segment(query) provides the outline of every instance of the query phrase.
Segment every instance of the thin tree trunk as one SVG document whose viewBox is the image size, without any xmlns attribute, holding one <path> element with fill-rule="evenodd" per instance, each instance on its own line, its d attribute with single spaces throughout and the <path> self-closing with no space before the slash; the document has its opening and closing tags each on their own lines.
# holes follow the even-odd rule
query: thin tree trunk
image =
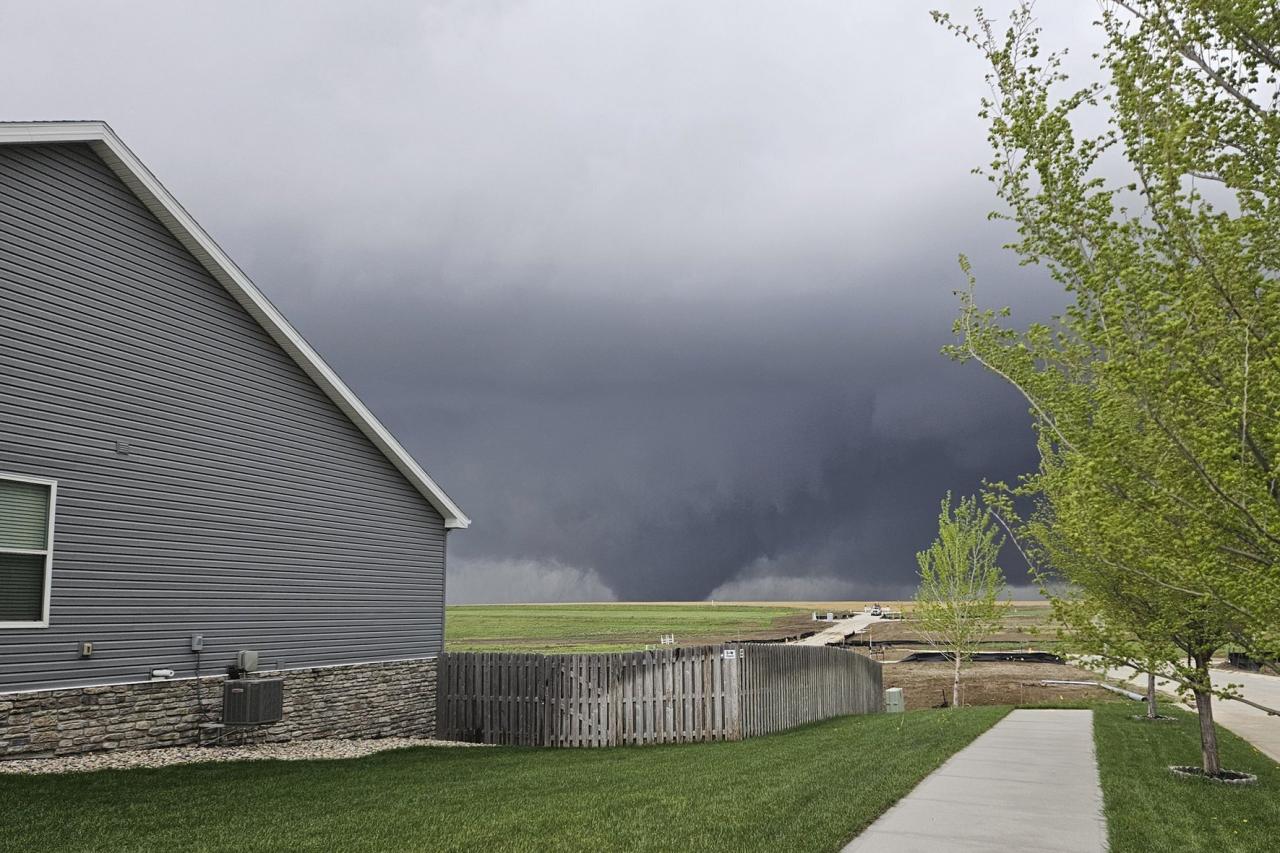
<svg viewBox="0 0 1280 853">
<path fill-rule="evenodd" d="M 1203 686 L 1198 686 L 1193 689 L 1199 721 L 1202 752 L 1202 768 L 1206 776 L 1215 777 L 1222 773 L 1212 707 L 1212 693 L 1206 688 L 1211 684 L 1207 658 L 1198 655 L 1194 657 L 1197 671 L 1197 681 Z"/>
<path fill-rule="evenodd" d="M 1147 718 L 1154 721 L 1158 716 L 1156 693 L 1156 676 L 1154 672 L 1148 672 L 1147 699 Z"/>
<path fill-rule="evenodd" d="M 952 707 L 959 707 L 960 703 L 961 654 L 957 650 L 954 655 L 954 677 L 953 682 Z"/>
</svg>

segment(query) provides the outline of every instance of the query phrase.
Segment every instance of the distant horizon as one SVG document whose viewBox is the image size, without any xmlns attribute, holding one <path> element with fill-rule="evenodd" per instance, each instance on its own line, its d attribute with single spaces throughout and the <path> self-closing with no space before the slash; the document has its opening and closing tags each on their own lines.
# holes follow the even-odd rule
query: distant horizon
<svg viewBox="0 0 1280 853">
<path fill-rule="evenodd" d="M 910 604 L 914 599 L 910 596 L 905 597 L 838 600 L 644 600 L 622 601 L 618 600 L 600 601 L 493 601 L 447 602 L 447 607 L 500 606 L 524 607 L 529 606 L 746 606 L 844 609 L 859 608 L 873 604 Z M 1034 597 L 1026 597 L 1030 588 L 1010 589 L 1011 595 L 1002 598 L 1015 605 L 1043 604 L 1048 607 L 1049 602 L 1037 592 Z"/>
</svg>

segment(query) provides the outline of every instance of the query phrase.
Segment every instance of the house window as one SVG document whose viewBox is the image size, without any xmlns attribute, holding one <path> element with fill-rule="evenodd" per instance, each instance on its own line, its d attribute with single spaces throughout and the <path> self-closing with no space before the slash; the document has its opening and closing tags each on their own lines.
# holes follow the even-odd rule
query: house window
<svg viewBox="0 0 1280 853">
<path fill-rule="evenodd" d="M 56 492 L 56 481 L 0 473 L 0 628 L 47 626 Z"/>
</svg>

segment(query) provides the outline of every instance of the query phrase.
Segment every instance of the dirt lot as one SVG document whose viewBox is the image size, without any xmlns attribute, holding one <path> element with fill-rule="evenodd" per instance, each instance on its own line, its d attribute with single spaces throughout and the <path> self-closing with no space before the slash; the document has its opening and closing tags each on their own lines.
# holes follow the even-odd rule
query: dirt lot
<svg viewBox="0 0 1280 853">
<path fill-rule="evenodd" d="M 1071 666 L 1054 664 L 1000 663 L 968 663 L 961 672 L 962 704 L 971 705 L 1045 703 L 1118 699 L 1116 695 L 1099 688 L 1061 685 L 1041 686 L 1038 682 L 1042 680 L 1097 680 L 1093 674 Z M 908 709 L 938 707 L 944 699 L 949 705 L 951 696 L 952 670 L 951 664 L 941 663 L 891 664 L 884 666 L 884 688 L 903 687 Z"/>
</svg>

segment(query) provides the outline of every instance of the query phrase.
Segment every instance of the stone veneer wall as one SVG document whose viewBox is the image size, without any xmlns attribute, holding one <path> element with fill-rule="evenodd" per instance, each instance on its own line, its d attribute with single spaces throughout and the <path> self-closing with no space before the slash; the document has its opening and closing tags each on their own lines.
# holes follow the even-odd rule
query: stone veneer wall
<svg viewBox="0 0 1280 853">
<path fill-rule="evenodd" d="M 118 749 L 141 749 L 198 743 L 200 722 L 220 722 L 224 675 L 200 678 L 199 688 L 204 711 L 201 715 L 196 679 L 190 679 L 0 694 L 0 760 L 42 757 Z M 325 738 L 432 737 L 435 733 L 436 687 L 436 659 L 430 659 L 258 673 L 262 677 L 284 678 L 284 709 L 282 722 L 252 730 L 229 733 L 227 741 L 236 743 Z"/>
</svg>

